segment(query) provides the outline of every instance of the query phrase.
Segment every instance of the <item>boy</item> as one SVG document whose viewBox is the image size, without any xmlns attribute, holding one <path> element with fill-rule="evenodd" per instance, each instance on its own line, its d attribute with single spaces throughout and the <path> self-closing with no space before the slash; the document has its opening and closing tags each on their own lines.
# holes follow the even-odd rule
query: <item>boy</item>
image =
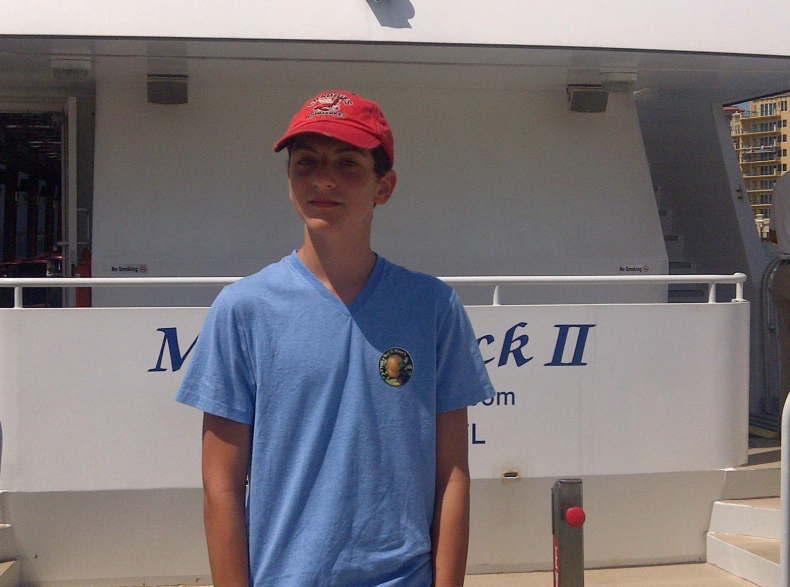
<svg viewBox="0 0 790 587">
<path fill-rule="evenodd" d="M 369 246 L 374 207 L 387 203 L 396 185 L 393 133 L 377 104 L 347 92 L 324 92 L 306 103 L 274 150 L 287 149 L 290 198 L 304 225 L 304 245 L 296 252 L 223 290 L 209 312 L 177 399 L 204 411 L 203 442 L 204 513 L 211 569 L 215 587 L 276 587 L 349 586 L 456 587 L 463 584 L 468 540 L 469 486 L 466 407 L 494 395 L 468 319 L 454 290 L 432 277 L 410 272 L 377 256 Z"/>
</svg>

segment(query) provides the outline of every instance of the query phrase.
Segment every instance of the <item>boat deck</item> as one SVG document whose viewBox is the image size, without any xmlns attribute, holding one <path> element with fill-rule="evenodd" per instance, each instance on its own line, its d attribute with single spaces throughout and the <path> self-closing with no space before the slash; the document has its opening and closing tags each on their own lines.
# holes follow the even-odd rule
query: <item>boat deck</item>
<svg viewBox="0 0 790 587">
<path fill-rule="evenodd" d="M 585 570 L 585 587 L 754 587 L 754 583 L 747 581 L 708 563 L 690 563 L 655 566 L 590 569 Z M 536 572 L 468 575 L 464 587 L 553 587 L 553 573 L 548 571 Z M 778 439 L 749 435 L 749 461 L 738 469 L 780 468 L 781 453 Z"/>
<path fill-rule="evenodd" d="M 668 565 L 644 567 L 595 569 L 585 571 L 585 587 L 754 587 L 754 584 L 707 563 Z M 505 574 L 471 575 L 466 578 L 465 587 L 553 587 L 553 573 L 544 571 L 538 572 Z"/>
</svg>

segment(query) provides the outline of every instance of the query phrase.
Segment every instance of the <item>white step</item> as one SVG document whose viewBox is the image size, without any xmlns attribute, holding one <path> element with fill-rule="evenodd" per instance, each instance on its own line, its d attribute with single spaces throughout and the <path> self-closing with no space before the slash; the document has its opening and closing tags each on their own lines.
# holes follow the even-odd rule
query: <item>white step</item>
<svg viewBox="0 0 790 587">
<path fill-rule="evenodd" d="M 779 539 L 774 539 L 709 532 L 707 536 L 707 562 L 762 587 L 779 587 L 780 580 L 779 557 Z"/>
<path fill-rule="evenodd" d="M 725 500 L 731 500 L 749 498 L 775 497 L 779 496 L 780 486 L 780 471 L 778 457 L 772 456 L 776 449 L 759 449 L 750 454 L 750 460 L 755 460 L 767 453 L 775 462 L 748 465 L 733 469 L 726 470 L 724 489 L 721 497 Z"/>
<path fill-rule="evenodd" d="M 781 503 L 778 497 L 770 497 L 768 498 L 718 501 L 714 503 L 711 517 L 710 532 L 734 535 L 739 535 L 775 539 L 780 539 L 781 528 L 779 508 Z"/>
<path fill-rule="evenodd" d="M 6 562 L 0 563 L 0 587 L 18 587 L 20 578 L 19 573 L 19 565 L 17 561 L 10 561 Z"/>
</svg>

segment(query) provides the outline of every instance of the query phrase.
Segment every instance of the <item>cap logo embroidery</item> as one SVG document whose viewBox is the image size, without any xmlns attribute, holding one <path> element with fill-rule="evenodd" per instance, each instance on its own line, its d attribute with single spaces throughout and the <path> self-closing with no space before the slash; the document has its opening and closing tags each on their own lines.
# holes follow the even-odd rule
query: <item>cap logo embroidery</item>
<svg viewBox="0 0 790 587">
<path fill-rule="evenodd" d="M 408 352 L 401 348 L 393 347 L 383 353 L 379 361 L 379 371 L 384 382 L 391 386 L 396 387 L 402 386 L 406 384 L 412 376 L 413 366 L 412 360 Z"/>
<path fill-rule="evenodd" d="M 353 101 L 346 95 L 337 93 L 327 93 L 319 96 L 311 101 L 307 106 L 313 109 L 313 112 L 307 115 L 305 121 L 317 116 L 330 116 L 345 117 L 346 115 L 341 109 L 341 105 L 349 106 L 353 105 Z"/>
</svg>

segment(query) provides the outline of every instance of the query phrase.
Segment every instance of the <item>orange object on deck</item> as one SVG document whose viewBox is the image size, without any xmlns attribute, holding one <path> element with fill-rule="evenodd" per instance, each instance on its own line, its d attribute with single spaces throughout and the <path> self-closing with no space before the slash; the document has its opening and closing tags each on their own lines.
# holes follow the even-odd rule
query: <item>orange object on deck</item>
<svg viewBox="0 0 790 587">
<path fill-rule="evenodd" d="M 80 263 L 75 266 L 75 276 L 82 277 L 91 277 L 91 270 L 92 254 L 90 249 L 86 247 L 83 250 L 80 257 Z M 92 288 L 86 287 L 76 288 L 76 307 L 92 307 Z"/>
</svg>

